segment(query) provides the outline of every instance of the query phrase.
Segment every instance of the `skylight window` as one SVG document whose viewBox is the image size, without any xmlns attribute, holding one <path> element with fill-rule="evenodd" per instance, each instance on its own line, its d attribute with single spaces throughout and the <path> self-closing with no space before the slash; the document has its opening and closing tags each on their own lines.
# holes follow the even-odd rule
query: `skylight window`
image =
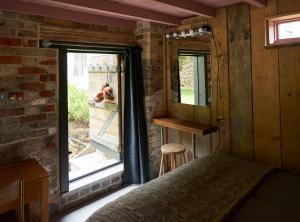
<svg viewBox="0 0 300 222">
<path fill-rule="evenodd" d="M 296 14 L 294 15 L 284 16 L 268 19 L 267 20 L 267 38 L 268 36 L 267 43 L 269 45 L 279 45 L 296 43 L 300 43 L 300 14 Z"/>
</svg>

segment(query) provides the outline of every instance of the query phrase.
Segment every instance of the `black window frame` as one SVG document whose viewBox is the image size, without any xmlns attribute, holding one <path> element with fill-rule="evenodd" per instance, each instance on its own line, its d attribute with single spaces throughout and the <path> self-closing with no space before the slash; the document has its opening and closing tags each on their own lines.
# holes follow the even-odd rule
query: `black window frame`
<svg viewBox="0 0 300 222">
<path fill-rule="evenodd" d="M 101 171 L 121 163 L 123 162 L 123 134 L 122 130 L 123 126 L 123 117 L 122 119 L 123 112 L 120 112 L 119 116 L 121 120 L 121 144 L 120 161 L 104 168 L 99 169 L 71 180 L 69 180 L 69 169 L 68 130 L 68 106 L 67 81 L 68 83 L 67 74 L 67 52 L 84 53 L 114 54 L 118 54 L 119 62 L 121 57 L 125 58 L 128 54 L 128 46 L 105 45 L 73 42 L 55 41 L 40 40 L 40 48 L 53 48 L 58 49 L 59 55 L 58 54 L 59 68 L 58 88 L 59 125 L 59 138 L 60 172 L 60 194 L 64 193 L 69 192 L 69 185 L 70 183 Z M 119 68 L 119 76 L 124 71 Z M 120 111 L 123 108 L 120 101 L 119 106 Z"/>
</svg>

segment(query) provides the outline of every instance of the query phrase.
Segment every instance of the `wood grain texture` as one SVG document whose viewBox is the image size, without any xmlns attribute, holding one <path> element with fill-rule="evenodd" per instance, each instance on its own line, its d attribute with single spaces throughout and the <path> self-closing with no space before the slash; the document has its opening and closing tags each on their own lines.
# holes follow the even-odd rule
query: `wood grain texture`
<svg viewBox="0 0 300 222">
<path fill-rule="evenodd" d="M 211 117 L 210 122 L 214 125 L 218 125 L 221 134 L 215 133 L 217 134 L 212 135 L 212 150 L 218 149 L 222 152 L 229 153 L 231 152 L 230 137 L 230 121 L 229 98 L 229 85 L 228 62 L 228 52 L 227 29 L 227 8 L 222 8 L 217 10 L 217 18 L 209 20 L 209 24 L 210 24 L 213 30 L 213 35 L 214 39 L 212 41 L 212 68 L 211 72 L 212 84 L 212 94 Z M 224 121 L 219 123 L 217 122 L 217 118 L 221 118 L 224 117 Z M 219 91 L 218 88 L 218 81 L 219 83 Z"/>
<path fill-rule="evenodd" d="M 162 126 L 179 130 L 184 132 L 197 134 L 200 135 L 205 135 L 209 134 L 218 130 L 218 128 L 217 127 L 202 123 L 198 123 L 193 121 L 184 120 L 180 119 L 167 117 L 162 117 L 164 118 L 154 118 L 152 121 L 153 124 Z"/>
<path fill-rule="evenodd" d="M 228 39 L 229 57 L 230 101 L 231 123 L 231 147 L 233 155 L 249 160 L 253 160 L 253 128 L 252 105 L 251 62 L 251 48 L 250 37 L 251 33 L 250 28 L 250 6 L 246 4 L 239 4 L 228 7 L 228 29 L 229 35 Z"/>
<path fill-rule="evenodd" d="M 300 70 L 300 46 L 293 46 L 289 47 L 285 47 L 279 48 L 279 65 L 280 87 L 281 115 L 282 146 L 282 160 L 283 168 L 290 171 L 300 173 L 300 118 L 299 114 L 300 108 L 300 78 L 299 74 Z M 280 14 L 287 13 L 300 10 L 300 2 L 292 0 L 288 0 L 284 1 L 278 1 L 278 13 Z"/>
<path fill-rule="evenodd" d="M 271 49 L 267 49 L 264 47 L 265 41 L 265 16 L 276 14 L 277 12 L 276 2 L 266 9 L 260 8 L 262 9 L 252 8 L 251 11 L 251 25 L 252 65 L 252 74 L 253 96 L 253 116 L 254 138 L 254 150 L 255 160 L 259 162 L 276 166 L 281 168 L 281 140 L 280 117 L 279 81 L 278 70 L 278 49 L 275 48 Z"/>
</svg>

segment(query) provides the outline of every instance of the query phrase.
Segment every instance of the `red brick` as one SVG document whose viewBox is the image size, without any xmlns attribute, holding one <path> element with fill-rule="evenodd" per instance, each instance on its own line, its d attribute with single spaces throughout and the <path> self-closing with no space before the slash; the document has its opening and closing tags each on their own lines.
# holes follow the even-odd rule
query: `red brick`
<svg viewBox="0 0 300 222">
<path fill-rule="evenodd" d="M 45 55 L 48 57 L 56 57 L 57 55 L 57 54 L 56 50 L 52 49 L 48 49 L 47 51 L 46 49 Z"/>
<path fill-rule="evenodd" d="M 39 64 L 42 65 L 56 65 L 56 59 L 44 59 L 40 61 Z"/>
<path fill-rule="evenodd" d="M 55 82 L 56 80 L 56 75 L 54 74 L 49 74 L 48 77 L 48 81 L 52 81 Z"/>
<path fill-rule="evenodd" d="M 46 105 L 41 107 L 40 110 L 42 112 L 54 112 L 55 110 L 55 105 L 54 104 L 52 105 Z"/>
<path fill-rule="evenodd" d="M 21 40 L 20 38 L 0 38 L 0 45 L 9 46 L 21 46 L 22 41 Z"/>
<path fill-rule="evenodd" d="M 22 57 L 20 56 L 0 56 L 0 64 L 21 64 L 22 62 Z"/>
<path fill-rule="evenodd" d="M 13 109 L 0 109 L 0 117 L 13 116 L 21 115 L 24 114 L 24 108 L 15 108 Z"/>
<path fill-rule="evenodd" d="M 9 92 L 8 95 L 9 100 L 23 100 L 24 98 L 24 93 L 22 92 Z"/>
<path fill-rule="evenodd" d="M 42 90 L 44 91 L 40 91 L 39 94 L 41 97 L 51 97 L 55 95 L 55 94 L 54 90 L 50 91 L 52 90 Z"/>
<path fill-rule="evenodd" d="M 47 75 L 40 75 L 40 82 L 45 82 L 50 81 L 55 82 L 56 80 L 56 75 L 54 74 L 49 74 Z"/>
<path fill-rule="evenodd" d="M 26 83 L 20 83 L 18 84 L 21 89 L 24 90 L 40 91 L 45 89 L 45 84 L 43 83 L 31 83 L 33 82 L 29 83 L 30 82 Z"/>
<path fill-rule="evenodd" d="M 29 115 L 21 117 L 20 121 L 22 122 L 20 123 L 26 123 L 36 121 L 46 120 L 47 118 L 47 117 L 46 113 L 40 113 L 42 114 L 30 115 Z"/>
<path fill-rule="evenodd" d="M 29 39 L 24 39 L 23 42 L 23 46 L 26 47 L 37 47 L 37 40 Z"/>
<path fill-rule="evenodd" d="M 37 67 L 33 67 L 29 66 L 27 67 L 23 67 L 19 68 L 19 73 L 20 75 L 33 74 L 41 74 L 45 73 L 45 70 Z"/>
<path fill-rule="evenodd" d="M 40 82 L 47 82 L 48 78 L 48 75 L 40 75 Z"/>
</svg>

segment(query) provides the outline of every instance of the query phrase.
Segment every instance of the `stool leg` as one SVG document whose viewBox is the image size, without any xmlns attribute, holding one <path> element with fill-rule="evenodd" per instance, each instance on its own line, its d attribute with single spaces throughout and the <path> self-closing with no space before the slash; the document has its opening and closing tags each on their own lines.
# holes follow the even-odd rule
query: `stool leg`
<svg viewBox="0 0 300 222">
<path fill-rule="evenodd" d="M 176 168 L 176 154 L 173 155 L 174 161 L 173 160 L 174 165 L 174 171 Z"/>
<path fill-rule="evenodd" d="M 161 160 L 160 169 L 159 176 L 162 176 L 164 172 L 164 155 L 162 152 L 161 156 Z"/>
<path fill-rule="evenodd" d="M 174 170 L 173 166 L 174 168 L 173 160 L 174 162 L 173 155 L 173 154 L 170 155 L 171 167 L 171 171 Z"/>
<path fill-rule="evenodd" d="M 184 164 L 186 164 L 187 163 L 187 159 L 186 152 L 183 153 Z"/>
</svg>

